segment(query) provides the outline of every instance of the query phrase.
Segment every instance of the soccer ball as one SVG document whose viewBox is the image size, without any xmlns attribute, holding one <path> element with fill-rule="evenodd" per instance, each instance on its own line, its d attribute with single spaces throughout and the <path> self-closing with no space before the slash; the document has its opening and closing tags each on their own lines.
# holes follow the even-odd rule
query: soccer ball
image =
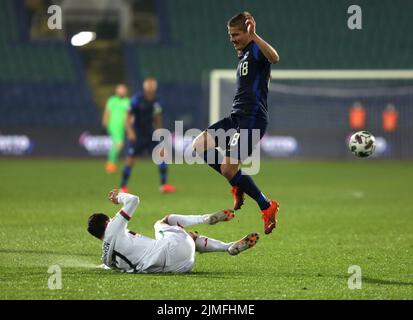
<svg viewBox="0 0 413 320">
<path fill-rule="evenodd" d="M 349 144 L 349 148 L 350 150 L 355 156 L 360 157 L 367 157 L 373 154 L 375 150 L 376 146 L 375 138 L 370 132 L 366 131 L 360 131 L 355 133 L 350 137 Z"/>
</svg>

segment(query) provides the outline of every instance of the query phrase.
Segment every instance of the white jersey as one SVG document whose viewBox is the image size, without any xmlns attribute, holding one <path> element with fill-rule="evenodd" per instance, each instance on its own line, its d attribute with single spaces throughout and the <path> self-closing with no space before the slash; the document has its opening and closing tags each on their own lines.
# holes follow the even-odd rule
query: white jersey
<svg viewBox="0 0 413 320">
<path fill-rule="evenodd" d="M 195 251 L 195 246 L 193 241 L 187 233 L 181 228 L 168 225 L 159 221 L 155 224 L 156 239 L 149 238 L 129 231 L 126 226 L 133 215 L 139 203 L 139 197 L 125 193 L 119 193 L 118 198 L 118 202 L 124 206 L 108 224 L 105 231 L 102 248 L 102 260 L 105 265 L 111 268 L 118 269 L 127 272 L 152 273 L 169 272 L 186 272 L 191 270 L 194 263 Z"/>
</svg>

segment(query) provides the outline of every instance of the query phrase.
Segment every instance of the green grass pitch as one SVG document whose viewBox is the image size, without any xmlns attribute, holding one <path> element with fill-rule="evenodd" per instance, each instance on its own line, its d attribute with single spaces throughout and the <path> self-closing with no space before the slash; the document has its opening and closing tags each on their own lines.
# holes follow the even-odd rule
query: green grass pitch
<svg viewBox="0 0 413 320">
<path fill-rule="evenodd" d="M 260 174 L 254 178 L 265 194 L 278 200 L 281 205 L 278 228 L 269 236 L 263 234 L 263 225 L 257 205 L 249 198 L 234 220 L 213 226 L 197 226 L 190 229 L 224 241 L 235 240 L 252 231 L 260 232 L 261 238 L 256 247 L 235 257 L 222 253 L 197 254 L 195 268 L 191 274 L 126 274 L 100 269 L 101 243 L 86 232 L 86 222 L 89 215 L 97 210 L 112 215 L 120 208 L 106 200 L 107 191 L 119 185 L 119 175 L 107 175 L 103 170 L 103 160 L 27 160 L 1 159 L 0 164 L 0 299 L 413 299 L 413 163 L 354 159 L 346 162 L 306 161 L 262 161 Z M 149 161 L 139 161 L 133 169 L 130 186 L 131 191 L 141 196 L 141 204 L 130 223 L 130 229 L 152 237 L 154 222 L 168 213 L 196 214 L 205 213 L 232 206 L 232 200 L 226 180 L 205 165 L 170 165 L 170 181 L 180 190 L 176 194 L 164 195 L 159 193 L 157 167 Z M 48 289 L 48 267 L 59 264 L 62 271 L 62 290 Z M 362 274 L 362 288 L 352 290 L 348 288 L 349 268 L 353 265 L 360 266 Z"/>
</svg>

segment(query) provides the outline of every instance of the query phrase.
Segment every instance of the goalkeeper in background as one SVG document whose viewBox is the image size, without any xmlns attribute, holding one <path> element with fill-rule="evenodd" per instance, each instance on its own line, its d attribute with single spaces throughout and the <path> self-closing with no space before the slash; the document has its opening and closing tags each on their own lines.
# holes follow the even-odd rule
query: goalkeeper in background
<svg viewBox="0 0 413 320">
<path fill-rule="evenodd" d="M 111 149 L 109 150 L 108 157 L 105 168 L 107 173 L 115 173 L 117 170 L 117 163 L 119 156 L 119 154 L 123 148 L 125 136 L 125 122 L 130 103 L 130 100 L 128 96 L 128 87 L 124 84 L 118 84 L 115 89 L 115 94 L 108 99 L 103 116 L 102 123 L 110 136 L 112 141 Z"/>
</svg>

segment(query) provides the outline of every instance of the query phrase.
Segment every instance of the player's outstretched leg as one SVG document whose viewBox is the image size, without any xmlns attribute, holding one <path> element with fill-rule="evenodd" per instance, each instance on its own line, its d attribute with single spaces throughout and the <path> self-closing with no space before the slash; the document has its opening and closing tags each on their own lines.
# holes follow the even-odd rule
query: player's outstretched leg
<svg viewBox="0 0 413 320">
<path fill-rule="evenodd" d="M 198 235 L 198 233 L 194 233 L 190 232 L 190 234 L 193 239 L 195 243 L 196 251 L 201 253 L 212 252 L 228 252 L 228 250 L 233 244 L 233 242 L 227 243 L 211 238 L 202 235 Z"/>
<path fill-rule="evenodd" d="M 207 224 L 212 225 L 223 221 L 227 221 L 231 220 L 234 216 L 233 210 L 227 209 L 225 210 L 221 210 L 217 212 L 209 214 L 201 215 L 183 215 L 171 214 L 167 216 L 162 220 L 169 225 L 176 226 L 185 227 L 193 225 L 202 224 Z"/>
<path fill-rule="evenodd" d="M 234 218 L 235 216 L 233 210 L 229 209 L 224 209 L 226 210 L 221 210 L 217 212 L 210 214 L 207 222 L 209 225 L 213 225 L 219 222 L 226 221 L 228 221 Z"/>
<path fill-rule="evenodd" d="M 234 242 L 228 249 L 228 253 L 232 255 L 236 255 L 242 252 L 255 246 L 259 239 L 259 234 L 257 233 L 250 233 L 238 241 Z"/>
<path fill-rule="evenodd" d="M 226 243 L 218 240 L 201 235 L 198 235 L 198 233 L 189 232 L 195 243 L 196 247 L 196 251 L 201 253 L 212 252 L 226 252 L 232 255 L 236 255 L 244 251 L 253 247 L 257 242 L 259 238 L 259 233 L 251 233 L 247 235 L 238 241 Z"/>
</svg>

